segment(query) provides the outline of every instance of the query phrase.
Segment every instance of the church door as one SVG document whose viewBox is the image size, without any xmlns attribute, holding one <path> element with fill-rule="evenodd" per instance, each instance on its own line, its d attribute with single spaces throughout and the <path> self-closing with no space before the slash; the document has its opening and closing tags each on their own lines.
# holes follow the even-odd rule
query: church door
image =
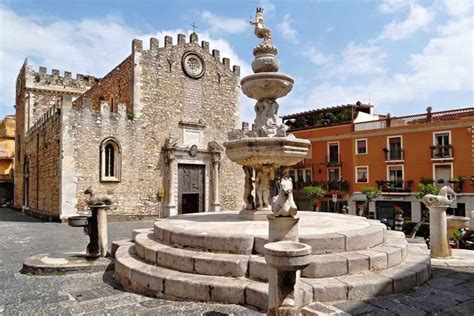
<svg viewBox="0 0 474 316">
<path fill-rule="evenodd" d="M 204 212 L 204 189 L 205 167 L 204 165 L 185 164 L 178 164 L 178 213 L 183 214 L 200 212 Z"/>
</svg>

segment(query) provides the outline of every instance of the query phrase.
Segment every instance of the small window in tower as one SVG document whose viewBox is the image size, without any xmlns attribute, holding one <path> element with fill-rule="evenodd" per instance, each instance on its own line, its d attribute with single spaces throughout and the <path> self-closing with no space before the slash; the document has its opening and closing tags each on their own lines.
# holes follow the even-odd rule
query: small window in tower
<svg viewBox="0 0 474 316">
<path fill-rule="evenodd" d="M 121 149 L 119 143 L 115 139 L 111 138 L 107 138 L 102 142 L 100 150 L 101 180 L 103 182 L 120 182 L 121 160 Z"/>
</svg>

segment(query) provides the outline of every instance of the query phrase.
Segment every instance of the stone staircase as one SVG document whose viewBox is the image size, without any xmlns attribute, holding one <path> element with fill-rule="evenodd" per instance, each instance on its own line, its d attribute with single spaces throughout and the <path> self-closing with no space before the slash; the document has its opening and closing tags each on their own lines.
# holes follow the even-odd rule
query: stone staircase
<svg viewBox="0 0 474 316">
<path fill-rule="evenodd" d="M 244 235 L 211 233 L 199 234 L 173 225 L 166 220 L 160 220 L 155 225 L 154 230 L 137 230 L 133 232 L 131 241 L 114 242 L 113 251 L 115 258 L 115 276 L 127 290 L 145 295 L 180 300 L 211 301 L 223 303 L 248 305 L 266 311 L 268 289 L 265 259 L 261 251 L 266 238 Z M 320 240 L 319 236 L 303 235 L 300 240 L 313 246 L 313 262 L 302 273 L 302 285 L 305 305 L 315 301 L 326 302 L 330 301 L 353 300 L 388 295 L 408 290 L 425 282 L 430 278 L 430 260 L 428 254 L 410 246 L 401 232 L 387 231 L 375 221 L 366 220 L 369 224 L 364 232 L 355 230 L 344 235 L 346 239 L 343 247 L 331 247 L 327 240 L 328 236 Z M 348 236 L 357 236 L 358 243 L 348 243 Z M 326 248 L 315 248 L 325 238 Z M 335 234 L 333 239 L 340 237 Z"/>
</svg>

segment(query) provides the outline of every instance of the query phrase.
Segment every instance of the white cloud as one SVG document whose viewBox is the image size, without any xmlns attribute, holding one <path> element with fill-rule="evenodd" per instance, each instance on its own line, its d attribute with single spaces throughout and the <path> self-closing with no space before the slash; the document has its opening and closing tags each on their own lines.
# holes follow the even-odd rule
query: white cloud
<svg viewBox="0 0 474 316">
<path fill-rule="evenodd" d="M 183 30 L 163 30 L 154 34 L 147 34 L 137 29 L 128 26 L 119 19 L 111 17 L 97 19 L 63 20 L 53 20 L 46 17 L 41 18 L 20 16 L 6 6 L 0 6 L 0 68 L 3 72 L 0 76 L 0 113 L 4 114 L 13 113 L 13 109 L 16 78 L 25 57 L 29 58 L 29 63 L 36 67 L 40 65 L 48 67 L 48 71 L 53 68 L 102 77 L 131 53 L 131 42 L 133 38 L 142 38 L 147 49 L 149 37 L 158 37 L 162 46 L 164 34 L 173 36 L 176 42 L 176 33 L 190 33 Z M 250 65 L 239 57 L 227 41 L 204 32 L 199 34 L 200 39 L 210 41 L 211 48 L 220 49 L 222 57 L 227 57 L 231 59 L 231 64 L 241 65 L 241 73 L 245 75 L 251 72 Z"/>
<path fill-rule="evenodd" d="M 449 32 L 441 29 L 437 37 L 431 39 L 420 53 L 411 55 L 410 62 L 411 70 L 405 73 L 398 73 L 391 75 L 380 75 L 367 81 L 361 80 L 361 83 L 353 84 L 335 84 L 331 82 L 324 82 L 312 88 L 311 92 L 308 97 L 308 105 L 313 100 L 317 100 L 319 105 L 331 105 L 352 102 L 356 100 L 367 100 L 370 93 L 372 103 L 376 104 L 378 113 L 391 112 L 409 112 L 413 109 L 405 103 L 427 98 L 436 93 L 449 92 L 474 91 L 473 64 L 473 44 L 472 33 L 474 29 L 472 20 L 470 26 L 463 29 L 454 29 L 458 32 Z"/>
<path fill-rule="evenodd" d="M 408 17 L 402 21 L 393 21 L 384 27 L 381 38 L 387 38 L 393 40 L 401 40 L 410 36 L 420 30 L 424 30 L 434 18 L 434 13 L 428 9 L 416 4 L 412 4 L 414 5 L 410 5 L 410 9 Z"/>
<path fill-rule="evenodd" d="M 332 60 L 332 56 L 331 55 L 327 55 L 322 52 L 315 47 L 310 47 L 310 48 L 303 51 L 303 55 L 309 58 L 310 61 L 314 64 L 320 66 L 329 64 Z"/>
<path fill-rule="evenodd" d="M 292 26 L 292 22 L 291 15 L 287 13 L 284 17 L 283 21 L 277 25 L 277 28 L 280 33 L 283 37 L 284 38 L 292 42 L 297 42 L 297 33 L 296 29 Z"/>
<path fill-rule="evenodd" d="M 204 11 L 201 15 L 202 19 L 208 24 L 211 32 L 220 32 L 233 34 L 242 32 L 249 29 L 249 22 L 243 19 L 239 18 L 230 18 L 226 17 L 218 16 L 208 11 Z"/>
<path fill-rule="evenodd" d="M 379 11 L 383 13 L 389 14 L 399 12 L 403 10 L 411 4 L 414 2 L 411 0 L 384 0 L 379 6 Z"/>
<path fill-rule="evenodd" d="M 329 76 L 337 77 L 360 76 L 366 76 L 379 75 L 385 73 L 384 63 L 386 59 L 386 54 L 377 46 L 369 44 L 356 44 L 351 42 L 346 47 L 342 54 L 342 58 L 329 72 Z"/>
<path fill-rule="evenodd" d="M 471 0 L 445 0 L 444 3 L 447 9 L 449 14 L 453 16 L 468 16 L 466 15 L 472 16 L 474 8 L 474 2 Z"/>
<path fill-rule="evenodd" d="M 260 0 L 259 3 L 259 7 L 262 7 L 264 10 L 264 16 L 267 17 L 272 17 L 275 15 L 276 9 L 275 5 L 271 2 L 267 0 Z"/>
</svg>

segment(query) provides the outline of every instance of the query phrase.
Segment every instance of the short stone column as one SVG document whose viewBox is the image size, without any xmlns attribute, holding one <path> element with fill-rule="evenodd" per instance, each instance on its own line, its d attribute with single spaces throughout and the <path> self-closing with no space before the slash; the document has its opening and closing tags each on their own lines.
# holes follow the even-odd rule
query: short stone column
<svg viewBox="0 0 474 316">
<path fill-rule="evenodd" d="M 167 191 L 167 203 L 166 208 L 167 212 L 166 216 L 172 216 L 177 215 L 177 210 L 175 202 L 175 186 L 174 188 L 175 180 L 176 162 L 175 157 L 171 154 L 169 154 L 168 161 L 168 173 L 169 175 Z"/>
<path fill-rule="evenodd" d="M 450 187 L 446 186 L 441 188 L 437 196 L 430 194 L 425 195 L 422 200 L 424 204 L 428 207 L 430 216 L 430 249 L 431 257 L 437 258 L 450 257 L 451 255 L 451 249 L 448 242 L 446 211 L 446 209 L 450 207 L 453 201 L 449 196 L 455 196 L 455 192 Z"/>
<path fill-rule="evenodd" d="M 108 209 L 109 211 L 109 206 L 103 206 L 97 208 L 97 216 L 98 234 L 99 252 L 101 257 L 105 257 L 107 256 L 108 246 L 108 232 L 107 213 Z"/>
<path fill-rule="evenodd" d="M 215 154 L 212 158 L 212 201 L 211 203 L 212 211 L 217 212 L 221 211 L 220 210 L 220 206 L 221 204 L 219 198 L 219 173 L 220 155 Z"/>
<path fill-rule="evenodd" d="M 451 249 L 448 242 L 446 211 L 447 207 L 429 207 L 430 215 L 430 247 L 431 257 L 451 257 Z"/>
<path fill-rule="evenodd" d="M 469 226 L 470 229 L 474 229 L 474 210 L 473 210 L 470 212 L 471 216 Z"/>
<path fill-rule="evenodd" d="M 264 246 L 265 250 L 265 257 L 268 267 L 269 290 L 268 295 L 268 308 L 267 315 L 299 315 L 299 311 L 303 305 L 302 301 L 300 283 L 300 270 L 311 264 L 311 246 L 293 241 L 279 241 L 277 242 L 268 243 Z"/>
</svg>

